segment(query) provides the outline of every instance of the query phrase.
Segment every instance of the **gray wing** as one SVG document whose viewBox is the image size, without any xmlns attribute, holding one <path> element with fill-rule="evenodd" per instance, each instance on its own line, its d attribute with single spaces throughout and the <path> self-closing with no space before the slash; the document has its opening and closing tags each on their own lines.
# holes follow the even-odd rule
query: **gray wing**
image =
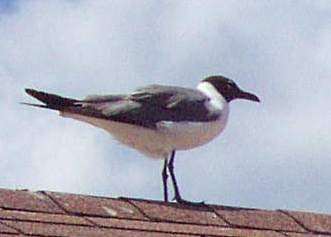
<svg viewBox="0 0 331 237">
<path fill-rule="evenodd" d="M 153 85 L 136 90 L 132 94 L 125 96 L 95 97 L 96 98 L 83 101 L 83 108 L 90 110 L 92 116 L 96 116 L 98 113 L 100 118 L 105 118 L 110 120 L 138 125 L 150 128 L 155 128 L 160 121 L 208 121 L 216 119 L 220 114 L 216 111 L 211 111 L 206 107 L 207 97 L 198 91 L 184 88 L 157 85 Z"/>
</svg>

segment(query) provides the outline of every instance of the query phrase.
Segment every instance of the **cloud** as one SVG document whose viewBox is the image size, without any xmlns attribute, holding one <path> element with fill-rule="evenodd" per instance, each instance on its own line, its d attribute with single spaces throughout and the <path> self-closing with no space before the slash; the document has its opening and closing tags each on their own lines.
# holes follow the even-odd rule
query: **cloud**
<svg viewBox="0 0 331 237">
<path fill-rule="evenodd" d="M 81 98 L 88 94 L 123 93 L 145 84 L 158 83 L 193 87 L 197 81 L 207 75 L 221 73 L 233 78 L 242 87 L 259 95 L 263 103 L 233 102 L 228 126 L 223 135 L 206 146 L 187 152 L 177 152 L 176 169 L 184 197 L 194 199 L 205 199 L 211 202 L 267 208 L 281 208 L 302 209 L 329 212 L 331 208 L 325 201 L 330 196 L 329 171 L 331 138 L 329 134 L 331 113 L 328 107 L 331 71 L 330 62 L 331 48 L 329 43 L 331 38 L 329 18 L 331 9 L 329 1 L 269 2 L 251 1 L 169 1 L 161 3 L 153 1 L 136 2 L 126 1 L 17 1 L 12 7 L 0 6 L 0 106 L 2 110 L 0 129 L 0 187 L 31 188 L 116 196 L 130 196 L 161 199 L 160 162 L 152 162 L 136 152 L 119 145 L 101 130 L 72 120 L 60 118 L 53 112 L 20 106 L 19 101 L 30 101 L 23 91 L 24 87 L 32 87 Z"/>
</svg>

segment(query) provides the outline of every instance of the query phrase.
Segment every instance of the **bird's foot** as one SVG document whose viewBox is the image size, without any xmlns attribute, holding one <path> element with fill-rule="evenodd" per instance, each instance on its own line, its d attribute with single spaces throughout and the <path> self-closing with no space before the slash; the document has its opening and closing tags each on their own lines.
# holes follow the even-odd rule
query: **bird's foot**
<svg viewBox="0 0 331 237">
<path fill-rule="evenodd" d="M 176 196 L 172 199 L 175 200 L 177 203 L 190 206 L 204 206 L 205 204 L 205 202 L 203 201 L 199 202 L 195 202 L 189 201 L 184 199 L 179 196 Z"/>
</svg>

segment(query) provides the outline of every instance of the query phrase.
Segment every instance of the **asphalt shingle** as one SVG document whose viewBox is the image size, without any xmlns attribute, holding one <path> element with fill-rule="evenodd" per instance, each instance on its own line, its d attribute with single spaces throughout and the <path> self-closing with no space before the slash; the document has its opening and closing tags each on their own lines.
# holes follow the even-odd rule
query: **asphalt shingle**
<svg viewBox="0 0 331 237">
<path fill-rule="evenodd" d="M 48 195 L 54 200 L 68 213 L 79 215 L 93 216 L 112 217 L 118 218 L 137 219 L 141 220 L 146 219 L 139 210 L 138 210 L 132 205 L 126 201 L 118 199 L 101 197 L 89 196 L 83 195 L 67 194 L 61 193 L 47 192 Z"/>
<path fill-rule="evenodd" d="M 289 211 L 276 211 L 229 207 L 216 205 L 190 206 L 173 203 L 166 203 L 159 201 L 144 200 L 127 198 L 111 198 L 50 192 L 33 192 L 29 191 L 0 189 L 0 237 L 18 236 L 53 237 L 114 237 L 222 237 L 237 237 L 241 236 L 266 237 L 304 237 L 331 236 L 331 216 L 323 214 Z"/>
<path fill-rule="evenodd" d="M 290 216 L 292 217 L 299 223 L 307 229 L 312 232 L 316 232 L 328 234 L 331 234 L 331 216 L 322 214 L 317 215 L 313 213 L 300 212 L 296 211 L 284 211 L 284 213 L 286 213 Z"/>
<path fill-rule="evenodd" d="M 216 212 L 226 220 L 230 225 L 244 228 L 265 229 L 279 231 L 288 231 L 303 232 L 307 231 L 300 225 L 291 218 L 283 213 L 278 211 L 255 210 L 253 209 L 242 209 L 238 208 L 230 209 L 225 209 L 221 207 L 214 207 Z"/>
<path fill-rule="evenodd" d="M 210 225 L 229 226 L 221 218 L 207 206 L 200 206 L 202 207 L 181 205 L 174 203 L 168 203 L 152 201 L 140 200 L 128 200 L 140 209 L 149 219 L 157 221 L 173 222 L 182 223 L 190 223 L 202 225 Z"/>
<path fill-rule="evenodd" d="M 19 190 L 15 190 L 0 189 L 0 208 L 6 209 L 21 210 L 41 212 L 54 213 L 65 213 L 46 196 L 41 192 L 36 192 Z"/>
</svg>

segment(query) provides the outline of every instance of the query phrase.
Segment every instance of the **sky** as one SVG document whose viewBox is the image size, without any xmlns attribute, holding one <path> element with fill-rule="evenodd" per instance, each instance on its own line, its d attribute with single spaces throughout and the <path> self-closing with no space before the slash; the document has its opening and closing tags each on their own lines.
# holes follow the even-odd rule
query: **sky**
<svg viewBox="0 0 331 237">
<path fill-rule="evenodd" d="M 136 151 L 119 144 L 105 131 L 80 122 L 59 117 L 56 112 L 22 106 L 19 102 L 34 102 L 24 92 L 24 88 L 34 88 L 77 98 L 92 94 L 105 94 L 128 93 L 136 88 L 150 84 L 176 85 L 194 88 L 200 80 L 210 75 L 222 74 L 232 79 L 242 88 L 258 95 L 263 102 L 233 101 L 230 105 L 230 115 L 227 127 L 222 134 L 207 145 L 191 150 L 178 152 L 175 167 L 183 198 L 215 204 L 270 209 L 284 209 L 331 213 L 331 108 L 329 104 L 331 100 L 331 0 L 279 0 L 160 1 L 46 0 L 18 1 L 0 0 L 0 106 L 1 110 L 0 137 L 0 188 L 44 190 L 116 197 L 120 196 L 159 200 L 163 199 L 161 177 L 162 161 L 150 159 Z"/>
</svg>

